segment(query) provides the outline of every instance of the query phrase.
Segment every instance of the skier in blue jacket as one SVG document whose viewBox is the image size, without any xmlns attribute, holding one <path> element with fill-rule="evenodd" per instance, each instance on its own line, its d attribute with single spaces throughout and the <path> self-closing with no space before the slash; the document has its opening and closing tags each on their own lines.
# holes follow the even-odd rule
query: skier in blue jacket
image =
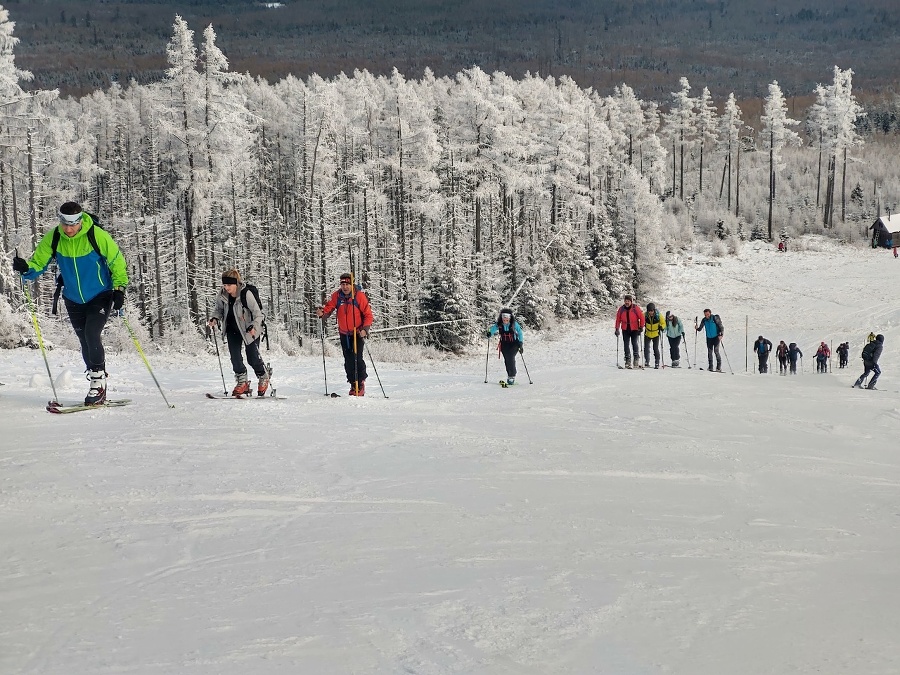
<svg viewBox="0 0 900 675">
<path fill-rule="evenodd" d="M 711 314 L 711 310 L 707 308 L 703 310 L 704 317 L 698 324 L 695 317 L 695 330 L 698 332 L 705 329 L 706 340 L 708 353 L 708 370 L 713 372 L 713 354 L 715 354 L 716 360 L 716 372 L 722 372 L 722 361 L 719 349 L 719 345 L 724 335 L 724 329 L 719 316 Z"/>
<path fill-rule="evenodd" d="M 495 323 L 491 325 L 487 332 L 488 337 L 499 334 L 500 339 L 498 345 L 498 359 L 501 353 L 505 362 L 507 377 L 507 384 L 511 385 L 515 383 L 515 377 L 517 373 L 516 362 L 516 355 L 523 352 L 524 335 L 520 326 L 514 317 L 511 309 L 503 308 L 500 313 Z"/>
</svg>

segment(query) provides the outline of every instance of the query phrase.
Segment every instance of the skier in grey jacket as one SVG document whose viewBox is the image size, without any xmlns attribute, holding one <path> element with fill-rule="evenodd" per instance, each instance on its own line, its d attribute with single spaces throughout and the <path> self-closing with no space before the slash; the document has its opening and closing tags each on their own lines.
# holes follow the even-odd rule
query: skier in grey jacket
<svg viewBox="0 0 900 675">
<path fill-rule="evenodd" d="M 228 346 L 236 382 L 232 396 L 239 397 L 250 395 L 250 388 L 243 358 L 242 346 L 246 351 L 247 361 L 254 371 L 258 379 L 257 394 L 262 397 L 268 388 L 271 371 L 265 364 L 259 352 L 259 345 L 262 332 L 263 313 L 253 294 L 249 292 L 242 292 L 246 286 L 241 282 L 239 270 L 231 269 L 222 274 L 222 287 L 216 299 L 215 305 L 208 323 L 211 328 L 218 327 L 223 330 Z"/>
<path fill-rule="evenodd" d="M 665 333 L 669 343 L 670 351 L 670 361 L 671 367 L 680 367 L 680 345 L 684 337 L 684 329 L 681 320 L 671 312 L 666 312 L 666 324 Z"/>
</svg>

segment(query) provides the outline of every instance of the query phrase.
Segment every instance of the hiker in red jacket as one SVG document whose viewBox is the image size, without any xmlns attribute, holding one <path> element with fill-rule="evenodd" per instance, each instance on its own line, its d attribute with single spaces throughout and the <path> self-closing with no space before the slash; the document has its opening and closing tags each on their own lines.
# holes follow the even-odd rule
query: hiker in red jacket
<svg viewBox="0 0 900 675">
<path fill-rule="evenodd" d="M 622 332 L 624 345 L 625 368 L 631 369 L 632 365 L 640 369 L 640 359 L 638 343 L 638 339 L 645 325 L 644 314 L 639 306 L 634 303 L 631 295 L 624 295 L 623 304 L 616 313 L 615 328 L 615 334 L 617 338 Z M 632 361 L 632 350 L 634 355 Z"/>
<path fill-rule="evenodd" d="M 366 367 L 364 356 L 364 341 L 374 320 L 367 296 L 360 286 L 354 287 L 352 275 L 344 272 L 340 277 L 340 287 L 331 296 L 328 302 L 316 312 L 319 318 L 329 318 L 333 312 L 337 311 L 337 320 L 347 379 L 351 386 L 349 394 L 353 396 L 365 396 Z"/>
</svg>

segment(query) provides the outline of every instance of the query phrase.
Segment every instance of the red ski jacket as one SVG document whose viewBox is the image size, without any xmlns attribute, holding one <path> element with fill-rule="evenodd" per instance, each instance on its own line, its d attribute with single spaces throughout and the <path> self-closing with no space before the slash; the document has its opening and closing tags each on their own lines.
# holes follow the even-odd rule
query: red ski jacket
<svg viewBox="0 0 900 675">
<path fill-rule="evenodd" d="M 628 308 L 624 305 L 619 308 L 616 315 L 615 330 L 618 331 L 620 327 L 624 330 L 642 330 L 645 324 L 644 313 L 638 305 L 632 304 L 631 308 Z"/>
<path fill-rule="evenodd" d="M 328 302 L 322 308 L 324 316 L 329 317 L 336 309 L 338 327 L 340 334 L 351 334 L 355 330 L 364 329 L 368 331 L 374 320 L 367 296 L 363 290 L 356 290 L 353 297 L 338 290 L 332 294 Z"/>
</svg>

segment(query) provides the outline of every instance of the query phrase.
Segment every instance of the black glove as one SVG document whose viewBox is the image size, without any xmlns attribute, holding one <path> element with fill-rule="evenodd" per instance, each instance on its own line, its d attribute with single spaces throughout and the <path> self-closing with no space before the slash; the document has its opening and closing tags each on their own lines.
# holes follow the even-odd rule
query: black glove
<svg viewBox="0 0 900 675">
<path fill-rule="evenodd" d="M 488 329 L 485 333 L 486 337 L 489 338 L 491 337 L 491 331 L 489 330 Z"/>
<path fill-rule="evenodd" d="M 23 274 L 29 272 L 29 267 L 26 260 L 20 257 L 16 256 L 13 259 L 12 267 L 15 272 L 18 272 Z"/>
<path fill-rule="evenodd" d="M 113 309 L 117 311 L 122 309 L 125 300 L 125 294 L 124 290 L 120 289 L 115 289 L 112 294 L 113 302 Z"/>
<path fill-rule="evenodd" d="M 524 351 L 524 347 L 522 346 L 521 345 L 518 349 L 518 353 L 521 354 L 523 354 Z"/>
</svg>

